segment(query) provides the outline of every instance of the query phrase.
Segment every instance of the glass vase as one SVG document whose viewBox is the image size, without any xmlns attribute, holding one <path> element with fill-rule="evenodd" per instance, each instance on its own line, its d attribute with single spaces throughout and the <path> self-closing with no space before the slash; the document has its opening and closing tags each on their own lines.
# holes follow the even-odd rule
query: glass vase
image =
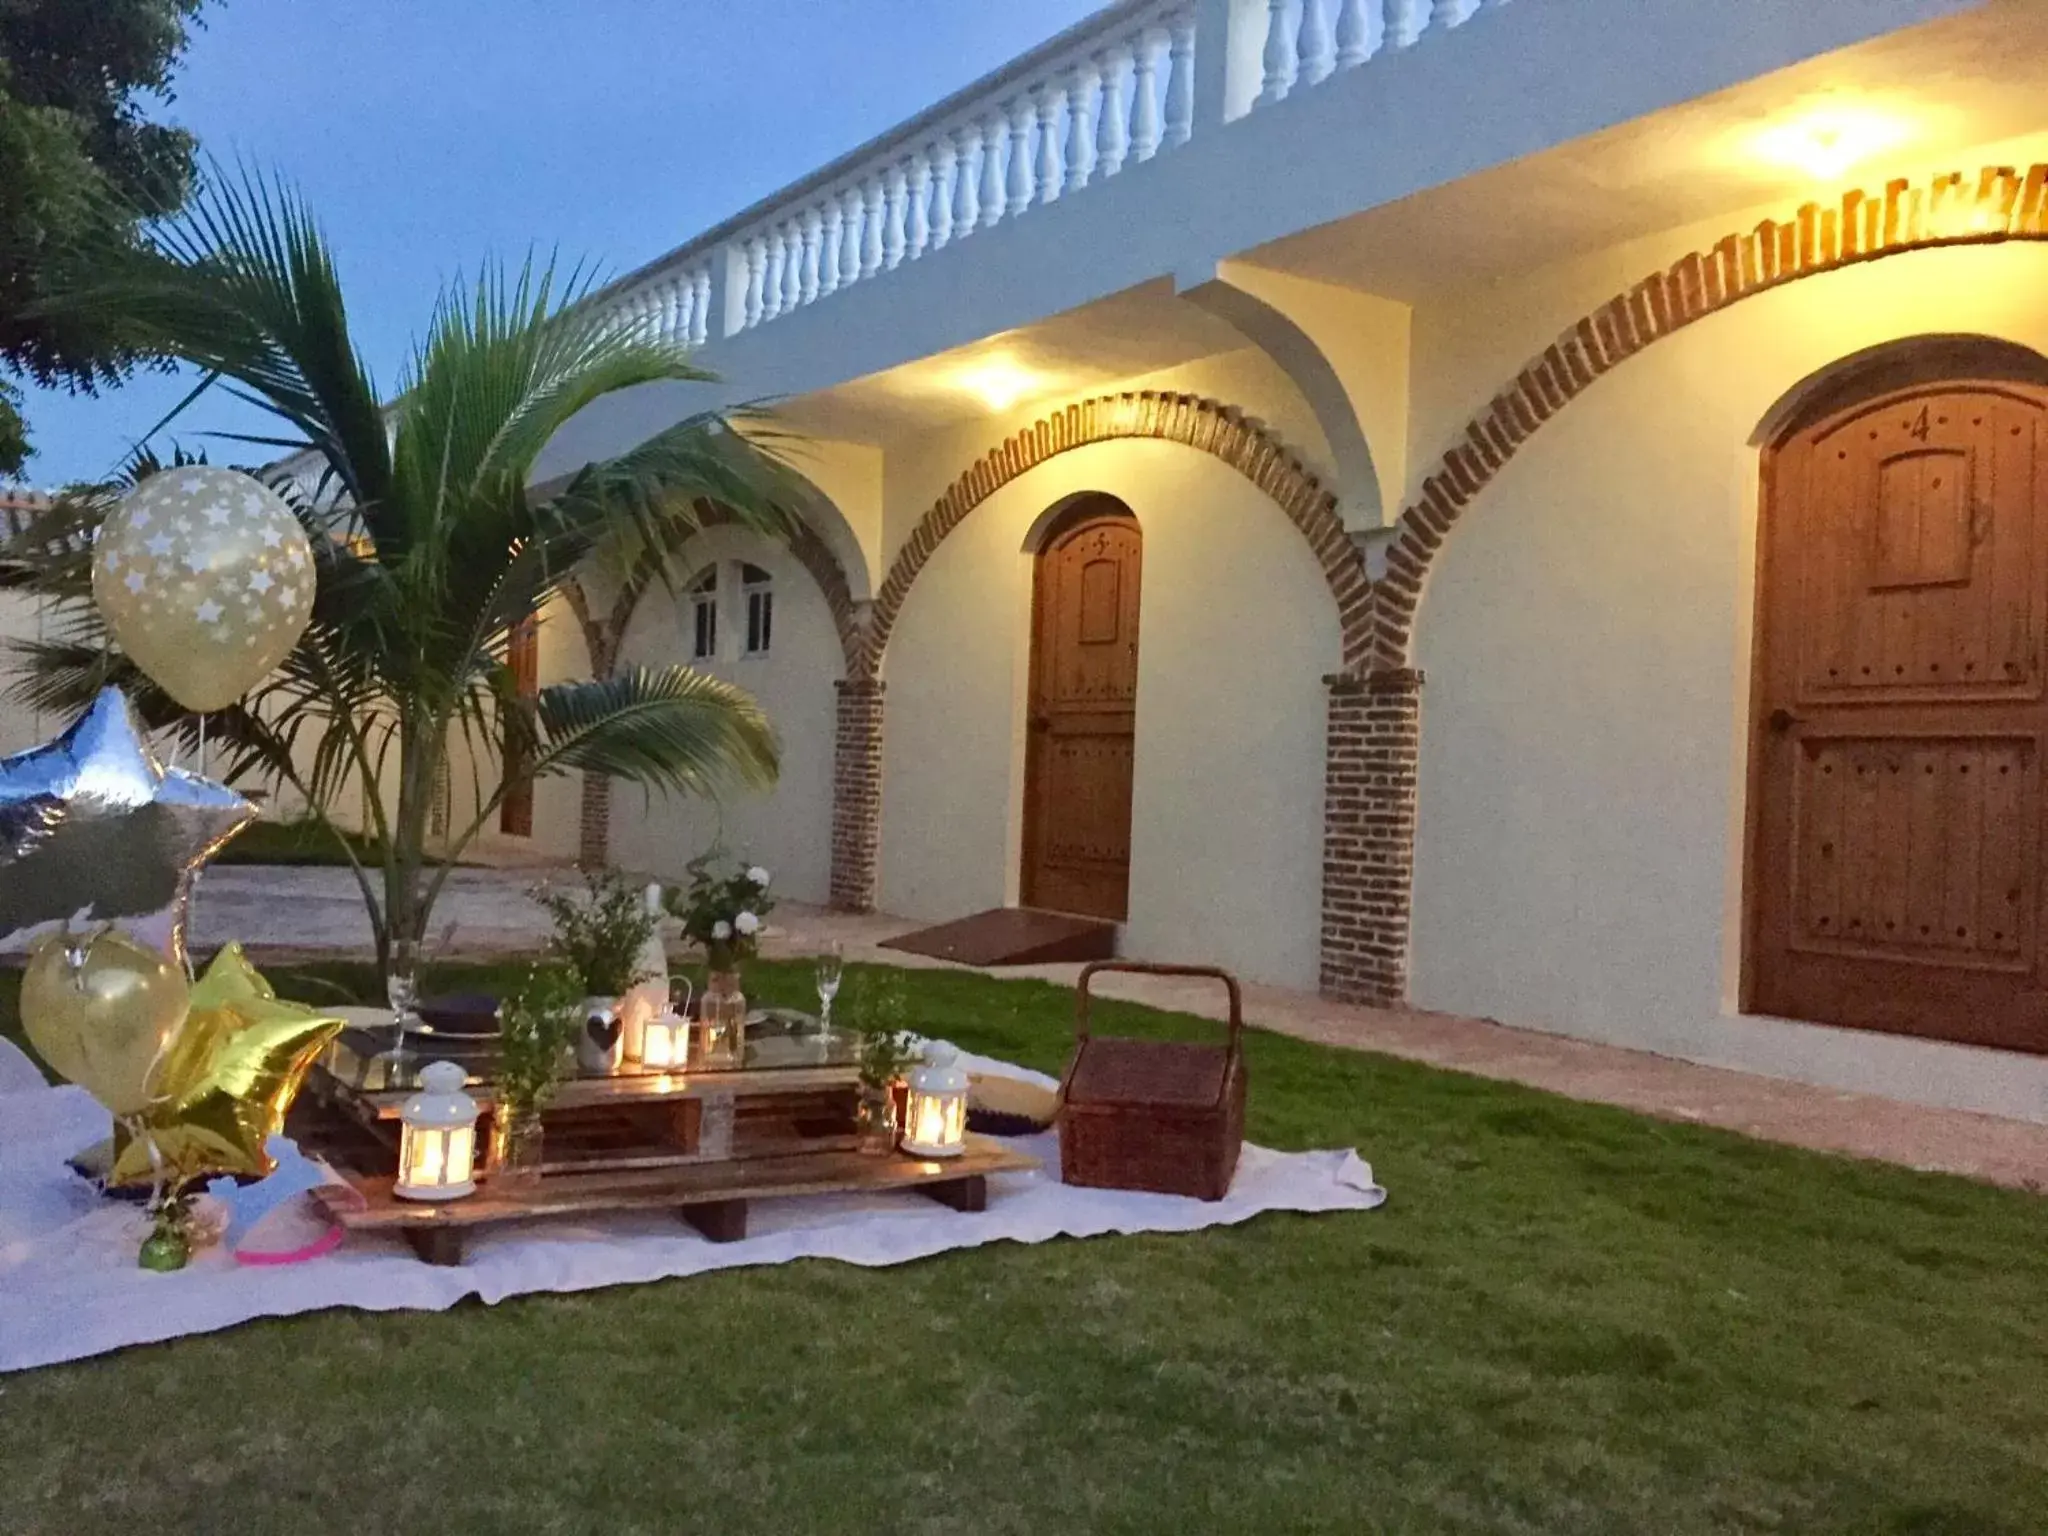
<svg viewBox="0 0 2048 1536">
<path fill-rule="evenodd" d="M 517 1195 L 533 1191 L 540 1183 L 543 1152 L 543 1128 L 540 1110 L 536 1106 L 500 1107 L 493 1117 L 488 1192 L 498 1195 Z"/>
<path fill-rule="evenodd" d="M 857 1112 L 857 1132 L 859 1152 L 875 1156 L 888 1155 L 895 1150 L 899 1128 L 897 1097 L 892 1087 L 862 1084 Z"/>
<path fill-rule="evenodd" d="M 700 1068 L 713 1070 L 736 1069 L 744 1064 L 747 1000 L 741 988 L 739 972 L 735 969 L 710 972 L 700 1006 L 701 1033 Z"/>
</svg>

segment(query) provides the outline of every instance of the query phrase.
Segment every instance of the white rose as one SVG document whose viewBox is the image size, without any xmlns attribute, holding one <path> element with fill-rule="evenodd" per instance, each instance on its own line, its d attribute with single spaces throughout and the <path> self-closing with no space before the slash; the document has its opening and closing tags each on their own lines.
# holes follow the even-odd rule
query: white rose
<svg viewBox="0 0 2048 1536">
<path fill-rule="evenodd" d="M 742 911 L 735 917 L 734 924 L 740 934 L 750 936 L 756 933 L 761 925 L 761 920 L 757 915 L 749 911 Z"/>
<path fill-rule="evenodd" d="M 771 879 L 770 872 L 760 866 L 753 866 L 747 870 L 746 877 L 750 883 L 760 889 L 764 890 L 768 888 Z"/>
<path fill-rule="evenodd" d="M 721 919 L 712 926 L 712 936 L 714 940 L 721 941 L 729 939 L 732 934 L 732 925 Z"/>
</svg>

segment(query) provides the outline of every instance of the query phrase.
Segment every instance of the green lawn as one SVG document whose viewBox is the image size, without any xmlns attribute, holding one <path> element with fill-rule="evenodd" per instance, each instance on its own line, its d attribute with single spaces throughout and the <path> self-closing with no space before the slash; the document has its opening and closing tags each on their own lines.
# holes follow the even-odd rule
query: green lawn
<svg viewBox="0 0 2048 1536">
<path fill-rule="evenodd" d="M 314 821 L 278 822 L 265 820 L 249 825 L 209 862 L 223 864 L 304 865 L 346 865 L 347 859 L 337 840 L 336 833 Z M 382 849 L 374 839 L 343 833 L 359 860 L 368 866 L 381 863 Z"/>
<path fill-rule="evenodd" d="M 1393 1195 L 1377 1214 L 1269 1218 L 1211 1234 L 1000 1246 L 874 1273 L 820 1262 L 433 1315 L 338 1313 L 276 1323 L 0 1380 L 0 1531 L 39 1532 L 938 1532 L 1867 1533 L 2036 1536 L 2048 1528 L 2048 1204 L 2033 1196 L 1800 1152 L 1413 1065 L 1259 1034 L 1250 1040 L 1252 1136 L 1282 1148 L 1358 1144 Z M 917 1014 L 970 1047 L 1053 1069 L 1067 1042 L 1071 995 L 1041 984 L 923 973 L 908 980 Z M 749 991 L 796 1002 L 807 990 L 802 968 L 758 966 Z M 1210 1027 L 1113 1004 L 1102 1023 L 1127 1031 Z"/>
</svg>

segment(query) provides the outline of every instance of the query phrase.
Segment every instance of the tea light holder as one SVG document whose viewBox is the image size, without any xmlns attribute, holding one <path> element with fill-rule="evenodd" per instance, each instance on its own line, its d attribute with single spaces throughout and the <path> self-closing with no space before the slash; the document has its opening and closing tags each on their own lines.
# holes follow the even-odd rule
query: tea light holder
<svg viewBox="0 0 2048 1536">
<path fill-rule="evenodd" d="M 642 1028 L 640 1063 L 645 1069 L 680 1070 L 687 1067 L 690 1047 L 691 1024 L 686 1016 L 673 1012 L 664 1012 L 647 1020 Z"/>
<path fill-rule="evenodd" d="M 422 1090 L 401 1106 L 401 1136 L 398 1174 L 392 1194 L 409 1200 L 438 1201 L 459 1198 L 474 1193 L 475 1129 L 480 1106 L 464 1089 L 468 1077 L 462 1066 L 442 1060 L 429 1065 L 419 1074 Z"/>
</svg>

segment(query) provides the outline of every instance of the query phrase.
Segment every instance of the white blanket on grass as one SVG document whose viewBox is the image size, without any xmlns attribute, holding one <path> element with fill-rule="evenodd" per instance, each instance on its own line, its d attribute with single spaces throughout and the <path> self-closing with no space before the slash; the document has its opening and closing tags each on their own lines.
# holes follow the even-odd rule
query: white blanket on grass
<svg viewBox="0 0 2048 1536">
<path fill-rule="evenodd" d="M 328 1256 L 282 1267 L 240 1266 L 218 1247 L 203 1252 L 184 1270 L 167 1276 L 138 1269 L 135 1255 L 147 1223 L 134 1205 L 102 1199 L 65 1166 L 65 1159 L 109 1132 L 107 1114 L 81 1088 L 59 1087 L 0 1093 L 0 1373 L 82 1358 L 137 1344 L 226 1328 L 254 1318 L 332 1308 L 441 1310 L 472 1294 L 488 1303 L 534 1291 L 573 1291 L 814 1256 L 881 1267 L 1004 1239 L 1029 1243 L 1116 1233 L 1187 1231 L 1240 1222 L 1266 1211 L 1318 1212 L 1372 1209 L 1386 1199 L 1367 1165 L 1351 1150 L 1285 1154 L 1247 1144 L 1229 1196 L 1219 1202 L 1065 1186 L 1057 1180 L 1057 1139 L 1049 1133 L 1014 1143 L 1043 1162 L 1043 1171 L 992 1176 L 986 1212 L 963 1214 L 905 1193 L 768 1199 L 752 1203 L 747 1239 L 715 1245 L 669 1213 L 554 1219 L 474 1232 L 461 1267 L 430 1267 L 395 1235 L 356 1233 Z M 970 1068 L 1050 1081 L 1002 1063 L 963 1056 Z"/>
</svg>

